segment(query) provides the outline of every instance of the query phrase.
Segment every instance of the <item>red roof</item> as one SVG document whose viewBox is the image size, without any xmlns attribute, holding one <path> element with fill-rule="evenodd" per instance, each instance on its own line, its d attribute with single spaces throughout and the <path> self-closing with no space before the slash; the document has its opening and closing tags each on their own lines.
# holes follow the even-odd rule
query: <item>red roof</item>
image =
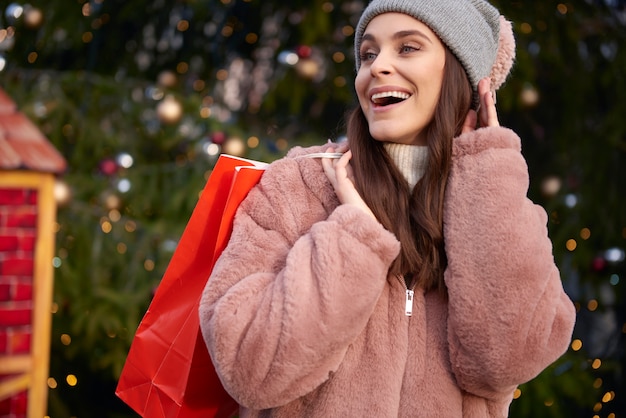
<svg viewBox="0 0 626 418">
<path fill-rule="evenodd" d="M 0 170 L 11 170 L 20 169 L 59 174 L 65 171 L 67 167 L 66 161 L 35 125 L 22 113 L 18 111 L 17 106 L 4 91 L 0 88 Z"/>
</svg>

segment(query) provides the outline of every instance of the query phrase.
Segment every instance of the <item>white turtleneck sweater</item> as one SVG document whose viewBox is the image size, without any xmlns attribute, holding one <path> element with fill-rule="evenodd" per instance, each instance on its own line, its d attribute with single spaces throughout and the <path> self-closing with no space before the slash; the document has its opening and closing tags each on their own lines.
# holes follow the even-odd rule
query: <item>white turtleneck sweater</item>
<svg viewBox="0 0 626 418">
<path fill-rule="evenodd" d="M 411 145 L 385 142 L 383 146 L 399 170 L 403 175 L 407 181 L 411 191 L 424 174 L 426 168 L 428 155 L 428 146 Z"/>
</svg>

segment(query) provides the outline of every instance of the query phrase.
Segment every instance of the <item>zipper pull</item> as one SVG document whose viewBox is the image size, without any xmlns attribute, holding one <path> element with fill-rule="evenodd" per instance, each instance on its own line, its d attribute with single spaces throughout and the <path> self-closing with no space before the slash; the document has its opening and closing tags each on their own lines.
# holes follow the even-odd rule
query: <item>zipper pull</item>
<svg viewBox="0 0 626 418">
<path fill-rule="evenodd" d="M 406 291 L 405 308 L 405 315 L 408 316 L 412 316 L 413 307 L 413 303 L 414 291 L 412 290 L 407 289 Z"/>
</svg>

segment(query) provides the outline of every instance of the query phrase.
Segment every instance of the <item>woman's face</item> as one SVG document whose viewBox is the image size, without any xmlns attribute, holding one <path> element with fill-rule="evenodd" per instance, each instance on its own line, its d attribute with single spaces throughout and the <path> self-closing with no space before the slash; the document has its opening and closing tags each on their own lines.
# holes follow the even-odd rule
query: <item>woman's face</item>
<svg viewBox="0 0 626 418">
<path fill-rule="evenodd" d="M 408 15 L 397 13 L 386 13 L 377 16 L 369 22 L 364 33 L 360 49 L 361 66 L 355 80 L 355 87 L 360 105 L 368 122 L 371 136 L 379 141 L 420 145 L 427 145 L 424 130 L 432 120 L 439 97 L 442 85 L 445 61 L 445 47 L 435 33 L 424 24 Z"/>
</svg>

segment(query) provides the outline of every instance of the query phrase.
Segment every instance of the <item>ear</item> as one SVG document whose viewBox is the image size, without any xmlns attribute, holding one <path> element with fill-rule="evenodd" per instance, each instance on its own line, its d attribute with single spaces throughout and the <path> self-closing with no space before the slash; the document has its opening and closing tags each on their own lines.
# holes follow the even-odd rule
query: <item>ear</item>
<svg viewBox="0 0 626 418">
<path fill-rule="evenodd" d="M 514 63 L 516 53 L 515 49 L 516 45 L 511 22 L 506 20 L 503 16 L 500 16 L 500 25 L 499 42 L 496 60 L 492 68 L 490 76 L 491 80 L 492 88 L 495 91 L 503 85 L 507 78 Z"/>
</svg>

